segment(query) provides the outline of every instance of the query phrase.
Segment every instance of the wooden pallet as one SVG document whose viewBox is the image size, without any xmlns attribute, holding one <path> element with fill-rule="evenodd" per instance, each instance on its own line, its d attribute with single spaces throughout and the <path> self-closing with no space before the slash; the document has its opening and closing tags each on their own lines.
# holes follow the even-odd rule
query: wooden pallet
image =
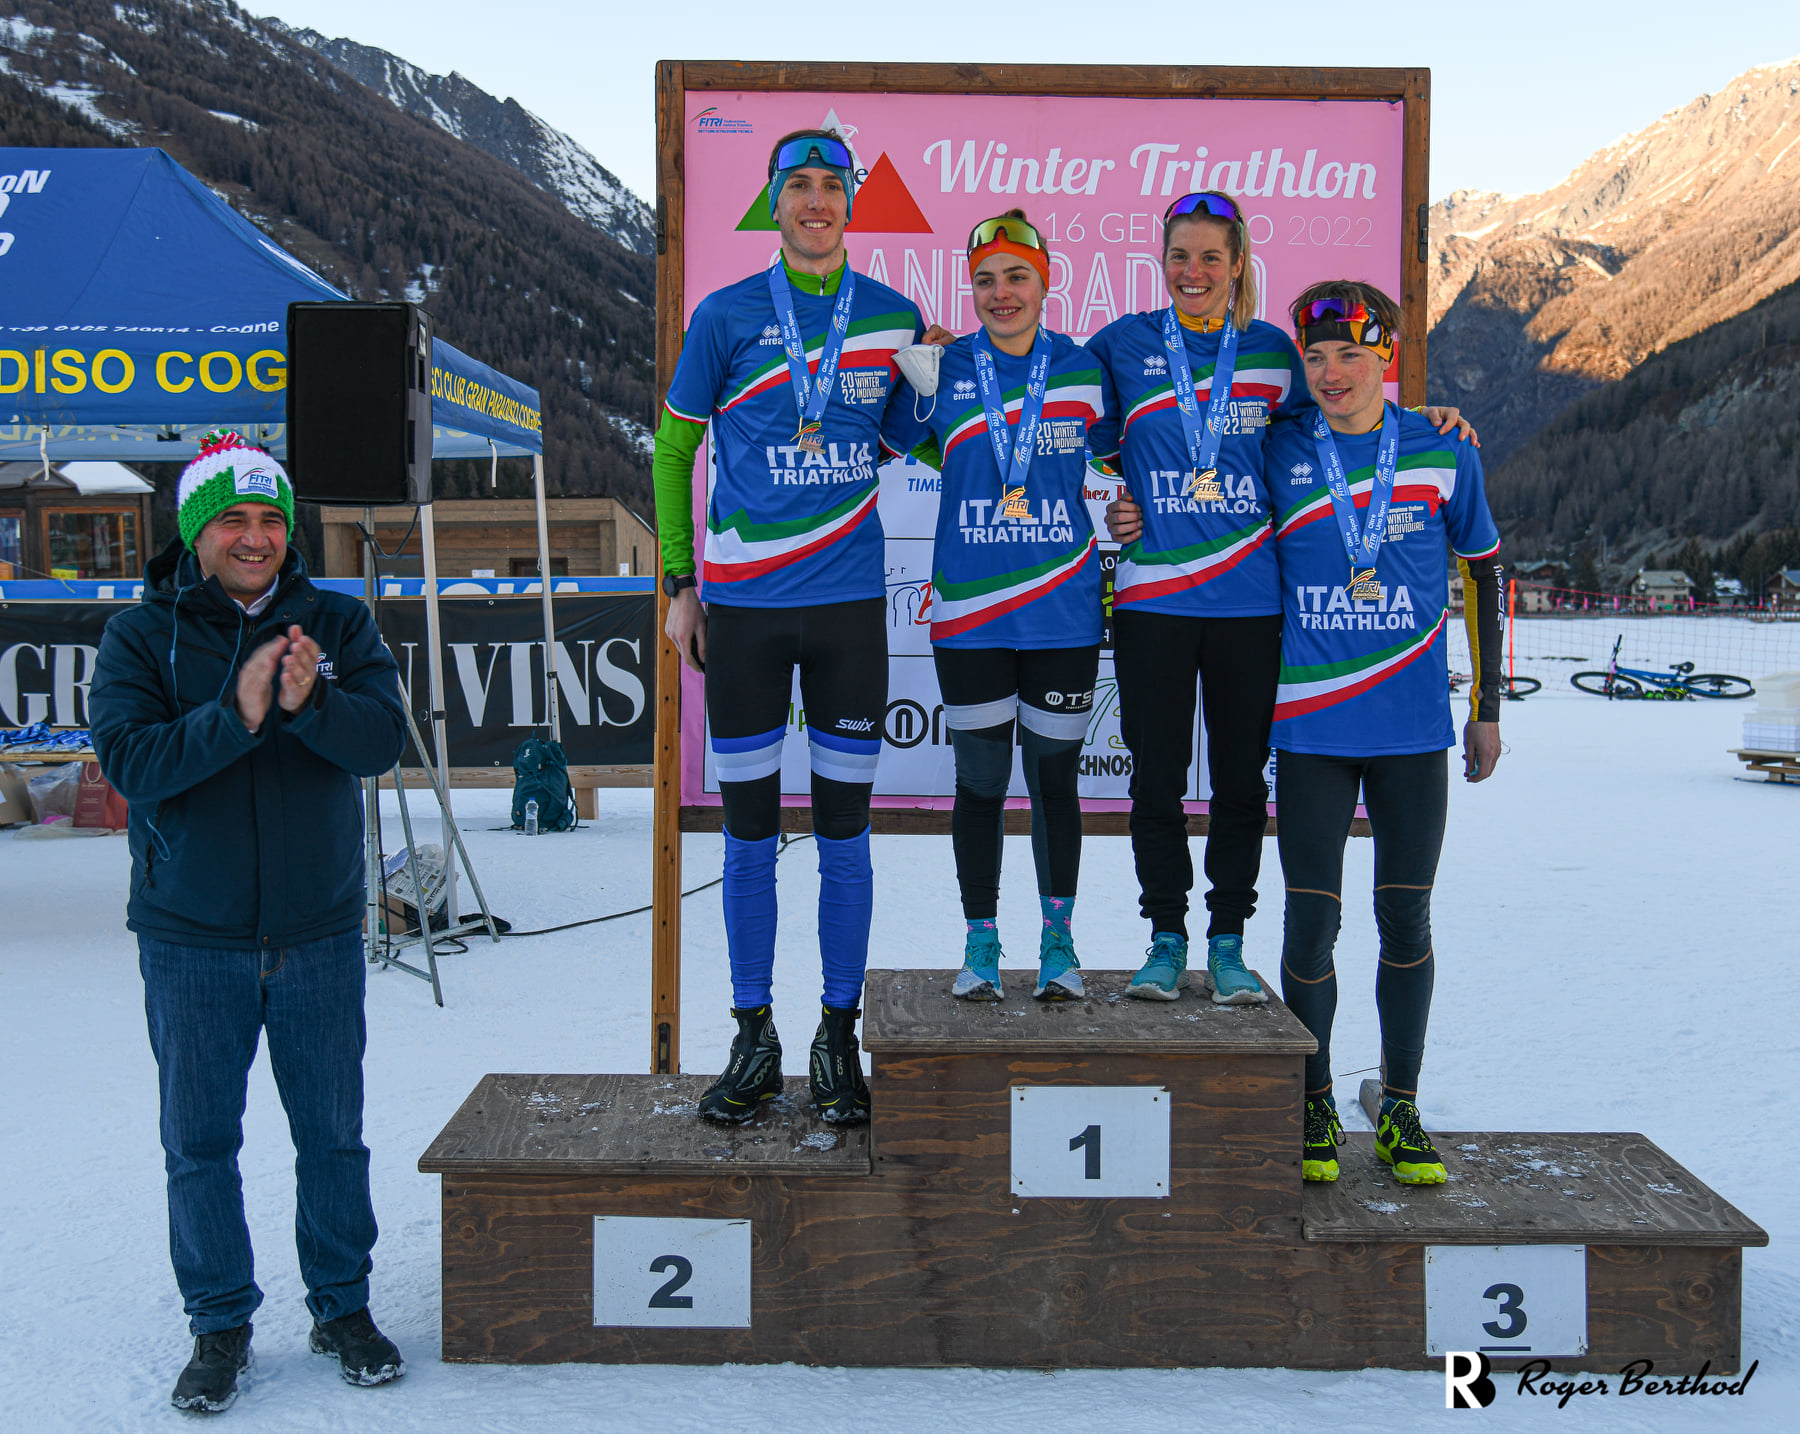
<svg viewBox="0 0 1800 1434">
<path fill-rule="evenodd" d="M 1784 783 L 1791 781 L 1800 781 L 1800 753 L 1771 751 L 1755 749 L 1730 749 L 1730 754 L 1740 759 L 1752 774 L 1762 774 L 1768 781 Z"/>
<path fill-rule="evenodd" d="M 999 1005 L 952 1001 L 949 971 L 871 971 L 864 1000 L 875 1122 L 852 1130 L 820 1123 L 798 1078 L 749 1126 L 721 1129 L 694 1115 L 706 1076 L 487 1075 L 419 1161 L 443 1186 L 443 1355 L 448 1361 L 773 1362 L 868 1366 L 1105 1367 L 1214 1365 L 1305 1368 L 1428 1367 L 1427 1260 L 1446 1246 L 1584 1246 L 1586 1352 L 1557 1366 L 1607 1368 L 1648 1356 L 1664 1371 L 1737 1368 L 1742 1247 L 1767 1243 L 1764 1233 L 1640 1136 L 1451 1135 L 1459 1178 L 1435 1192 L 1394 1190 L 1363 1138 L 1352 1138 L 1337 1187 L 1304 1186 L 1299 1174 L 1303 1060 L 1315 1043 L 1286 1006 L 1214 1007 L 1197 984 L 1174 1003 L 1125 1000 L 1129 972 L 1087 972 L 1088 999 L 1046 1006 L 1015 987 Z M 1586 1199 L 1536 1191 L 1520 1173 L 1578 1165 Z M 742 1275 L 741 1305 L 712 1292 L 725 1286 L 696 1249 L 730 1249 Z M 1143 1166 L 1133 1193 L 1086 1195 L 1084 1180 Z M 1057 1114 L 1098 1100 L 1140 1112 L 1116 1117 Z M 1052 1112 L 1053 1139 L 1033 1137 L 1025 1108 Z M 808 1030 L 788 1031 L 789 1066 L 799 1066 Z M 1047 1177 L 1076 1191 L 1033 1189 Z"/>
</svg>

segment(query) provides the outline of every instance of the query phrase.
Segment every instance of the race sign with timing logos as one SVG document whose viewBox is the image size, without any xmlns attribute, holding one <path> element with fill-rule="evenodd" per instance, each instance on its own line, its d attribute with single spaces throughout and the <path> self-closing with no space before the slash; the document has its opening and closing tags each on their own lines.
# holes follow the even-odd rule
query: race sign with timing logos
<svg viewBox="0 0 1800 1434">
<path fill-rule="evenodd" d="M 1575 1357 L 1588 1352 L 1586 1247 L 1581 1245 L 1511 1245 L 1507 1246 L 1427 1246 L 1425 1253 L 1427 1354 L 1437 1358 L 1454 1351 L 1477 1351 L 1493 1358 Z"/>
<path fill-rule="evenodd" d="M 745 1220 L 599 1216 L 594 1218 L 594 1326 L 625 1326 L 711 1328 L 750 1328 L 752 1223 Z"/>
<path fill-rule="evenodd" d="M 1167 1199 L 1170 1193 L 1171 1097 L 1163 1087 L 1015 1086 L 1011 1094 L 1011 1188 L 1015 1197 L 1086 1198 L 1134 1197 Z"/>
</svg>

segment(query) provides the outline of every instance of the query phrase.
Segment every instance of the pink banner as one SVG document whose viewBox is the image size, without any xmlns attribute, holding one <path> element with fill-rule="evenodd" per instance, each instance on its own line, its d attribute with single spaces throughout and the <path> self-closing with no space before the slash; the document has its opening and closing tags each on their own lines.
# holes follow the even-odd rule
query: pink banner
<svg viewBox="0 0 1800 1434">
<path fill-rule="evenodd" d="M 1167 305 L 1161 278 L 1162 214 L 1176 195 L 1213 188 L 1239 197 L 1247 217 L 1262 317 L 1286 328 L 1285 305 L 1307 284 L 1331 277 L 1366 279 L 1399 296 L 1402 250 L 1402 105 L 1390 102 L 960 96 L 880 94 L 690 92 L 686 98 L 684 323 L 705 295 L 773 262 L 780 244 L 766 205 L 766 166 L 771 145 L 787 131 L 830 124 L 846 136 L 862 170 L 848 246 L 855 269 L 906 293 L 927 319 L 964 334 L 975 325 L 964 253 L 967 233 L 979 220 L 1020 207 L 1052 244 L 1052 281 L 1045 322 L 1083 340 L 1121 315 Z M 951 790 L 947 745 L 926 766 L 910 731 L 888 731 L 876 792 L 882 805 L 947 806 Z M 706 778 L 702 681 L 683 669 L 682 790 L 686 804 L 716 804 L 716 784 Z M 1109 806 L 1123 796 L 1130 769 L 1117 761 L 1116 722 L 1096 721 L 1083 771 L 1084 806 Z M 896 619 L 894 711 L 930 710 L 929 656 L 912 654 L 904 617 Z M 888 508 L 906 480 L 883 473 L 882 515 L 890 541 L 890 569 L 905 569 L 913 518 Z M 786 744 L 798 761 L 784 765 L 784 792 L 806 791 L 804 739 Z M 696 475 L 696 503 L 704 501 L 703 475 Z"/>
</svg>

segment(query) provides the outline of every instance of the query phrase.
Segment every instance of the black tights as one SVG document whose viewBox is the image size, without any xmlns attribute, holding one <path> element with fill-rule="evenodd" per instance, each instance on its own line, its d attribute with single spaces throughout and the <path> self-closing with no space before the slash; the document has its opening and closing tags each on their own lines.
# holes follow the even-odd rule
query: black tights
<svg viewBox="0 0 1800 1434">
<path fill-rule="evenodd" d="M 1077 894 L 1082 822 L 1077 791 L 1080 756 L 1091 715 L 1098 661 L 1098 647 L 1058 649 L 962 649 L 936 647 L 934 657 L 956 764 L 956 792 L 952 818 L 953 848 L 966 921 L 995 918 L 1004 834 L 1004 805 L 1012 770 L 1014 715 L 1018 719 L 1024 780 L 1031 800 L 1033 852 L 1040 895 L 1072 898 Z"/>
<path fill-rule="evenodd" d="M 1314 1098 L 1330 1090 L 1332 1082 L 1329 1043 L 1338 997 L 1333 951 L 1341 923 L 1343 854 L 1360 787 L 1375 843 L 1374 907 L 1381 946 L 1375 993 L 1381 1028 L 1384 1096 L 1415 1100 L 1435 976 L 1429 906 L 1445 828 L 1449 761 L 1445 752 L 1352 758 L 1280 751 L 1277 757 L 1277 825 L 1286 896 L 1282 967 L 1284 1000 L 1318 1041 L 1318 1051 L 1306 1060 L 1306 1093 Z"/>
</svg>

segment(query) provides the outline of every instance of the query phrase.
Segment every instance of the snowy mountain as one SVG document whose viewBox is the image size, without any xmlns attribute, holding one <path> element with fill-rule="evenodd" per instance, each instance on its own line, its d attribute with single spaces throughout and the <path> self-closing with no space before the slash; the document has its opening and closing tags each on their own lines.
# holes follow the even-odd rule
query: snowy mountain
<svg viewBox="0 0 1800 1434">
<path fill-rule="evenodd" d="M 1434 399 L 1459 404 L 1479 426 L 1490 463 L 1502 458 L 1583 393 L 1631 371 L 1649 355 L 1746 310 L 1800 277 L 1800 58 L 1750 71 L 1597 152 L 1550 191 L 1523 197 L 1462 190 L 1432 206 L 1429 389 Z"/>
<path fill-rule="evenodd" d="M 612 496 L 647 507 L 650 481 L 643 437 L 655 419 L 654 262 L 510 164 L 432 118 L 408 113 L 287 32 L 223 0 L 0 0 L 0 145 L 154 145 L 164 150 L 287 250 L 357 299 L 411 299 L 429 307 L 441 336 L 541 391 L 550 489 L 554 494 Z M 450 462 L 434 478 L 443 497 L 489 493 L 487 467 Z M 502 462 L 497 497 L 530 492 L 527 464 Z M 593 204 L 617 183 L 594 165 Z M 473 135 L 484 132 L 469 102 L 457 121 Z"/>
<path fill-rule="evenodd" d="M 403 111 L 420 118 L 502 160 L 557 197 L 574 213 L 638 254 L 651 254 L 655 245 L 652 210 L 575 140 L 545 123 L 513 99 L 499 100 L 457 74 L 435 76 L 388 52 L 344 38 L 328 38 L 313 30 L 288 28 L 272 18 L 264 22 L 310 48 Z"/>
</svg>

